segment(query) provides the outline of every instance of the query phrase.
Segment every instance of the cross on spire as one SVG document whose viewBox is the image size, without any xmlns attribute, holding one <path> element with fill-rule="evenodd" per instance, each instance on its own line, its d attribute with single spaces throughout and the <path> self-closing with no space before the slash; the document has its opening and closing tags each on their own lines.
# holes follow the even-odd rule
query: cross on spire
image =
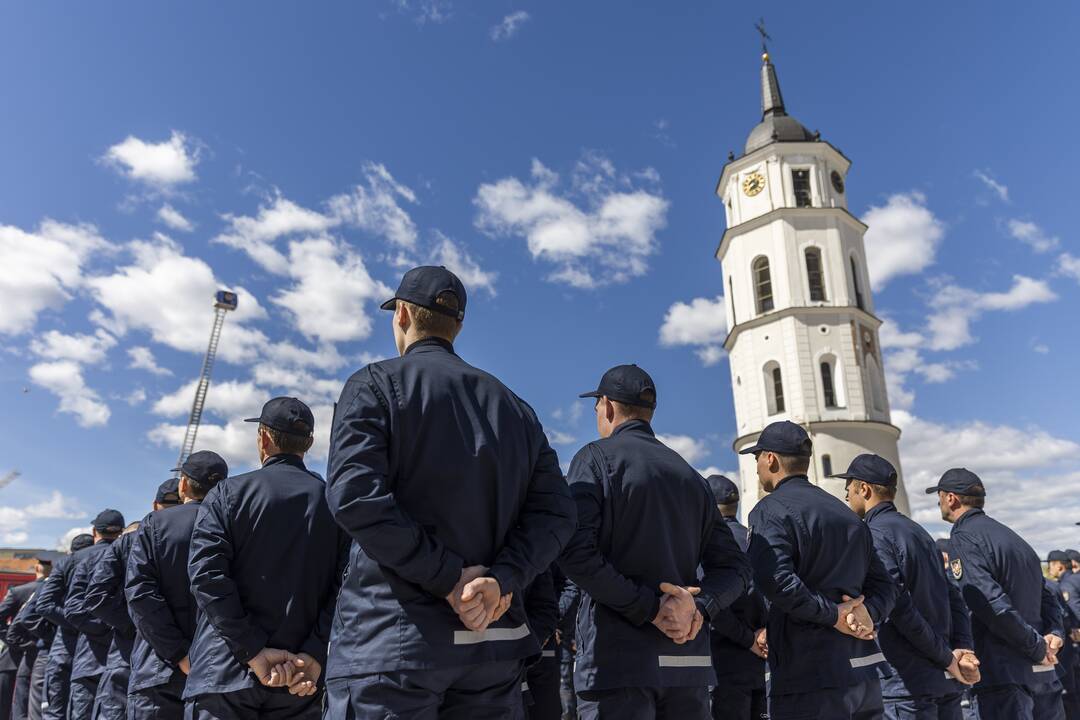
<svg viewBox="0 0 1080 720">
<path fill-rule="evenodd" d="M 759 20 L 754 27 L 761 36 L 763 54 L 768 55 L 767 41 L 771 41 L 772 39 L 767 32 L 765 28 L 765 22 L 763 18 L 759 18 Z"/>
</svg>

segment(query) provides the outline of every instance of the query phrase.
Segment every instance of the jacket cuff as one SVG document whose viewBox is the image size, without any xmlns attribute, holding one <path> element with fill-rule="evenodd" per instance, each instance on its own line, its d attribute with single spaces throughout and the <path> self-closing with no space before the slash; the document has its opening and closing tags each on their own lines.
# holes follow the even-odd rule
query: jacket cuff
<svg viewBox="0 0 1080 720">
<path fill-rule="evenodd" d="M 652 591 L 645 587 L 640 587 L 637 600 L 625 616 L 630 622 L 637 626 L 640 626 L 650 622 L 655 619 L 660 609 L 661 597 L 659 593 Z"/>
<path fill-rule="evenodd" d="M 233 645 L 233 653 L 237 660 L 245 665 L 261 651 L 265 648 L 268 637 L 263 633 L 252 628 L 250 632 L 245 634 L 238 642 Z"/>
<path fill-rule="evenodd" d="M 516 590 L 512 582 L 513 571 L 504 565 L 493 565 L 486 574 L 487 577 L 494 578 L 498 583 L 500 587 L 500 594 L 505 595 Z"/>
<path fill-rule="evenodd" d="M 323 641 L 313 635 L 308 638 L 303 644 L 300 651 L 312 657 L 324 668 L 326 667 L 329 641 Z"/>
<path fill-rule="evenodd" d="M 1045 639 L 1040 636 L 1033 651 L 1033 653 L 1030 657 L 1031 660 L 1036 663 L 1040 663 L 1045 659 L 1047 651 L 1047 645 Z"/>
<path fill-rule="evenodd" d="M 430 593 L 440 599 L 445 599 L 454 589 L 461 577 L 461 572 L 464 566 L 463 561 L 455 555 L 448 552 L 446 556 L 446 561 L 436 577 L 426 589 Z"/>
</svg>

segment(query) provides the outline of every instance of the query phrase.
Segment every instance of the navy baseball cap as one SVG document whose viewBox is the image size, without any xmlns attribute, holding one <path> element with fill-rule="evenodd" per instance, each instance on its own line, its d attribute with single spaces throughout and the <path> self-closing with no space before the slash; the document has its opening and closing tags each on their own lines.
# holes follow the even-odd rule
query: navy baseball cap
<svg viewBox="0 0 1080 720">
<path fill-rule="evenodd" d="M 1065 551 L 1057 550 L 1053 550 L 1048 553 L 1047 562 L 1052 562 L 1056 561 L 1068 564 L 1072 561 L 1069 556 Z"/>
<path fill-rule="evenodd" d="M 395 310 L 397 300 L 402 300 L 428 309 L 434 312 L 451 317 L 459 321 L 463 321 L 467 297 L 465 289 L 459 278 L 452 272 L 443 266 L 420 266 L 406 272 L 393 298 L 383 303 L 380 307 L 385 310 Z M 453 293 L 458 301 L 458 308 L 454 309 L 437 303 L 439 296 L 446 292 Z"/>
<path fill-rule="evenodd" d="M 615 366 L 605 372 L 596 391 L 579 394 L 580 398 L 595 397 L 593 398 L 606 397 L 611 400 L 625 404 L 655 409 L 657 396 L 655 384 L 647 372 L 634 364 Z"/>
<path fill-rule="evenodd" d="M 92 527 L 99 532 L 118 532 L 122 531 L 125 525 L 124 517 L 119 511 L 111 509 L 106 509 L 97 515 L 92 524 Z"/>
<path fill-rule="evenodd" d="M 70 552 L 74 553 L 77 551 L 93 545 L 94 543 L 93 536 L 89 534 L 83 533 L 75 536 L 70 543 Z"/>
<path fill-rule="evenodd" d="M 1071 561 L 1075 561 L 1080 562 L 1080 552 L 1073 549 L 1066 549 L 1064 552 Z"/>
<path fill-rule="evenodd" d="M 731 480 L 723 475 L 716 474 L 710 476 L 706 479 L 715 497 L 718 504 L 731 504 L 739 501 L 740 497 L 738 486 Z"/>
<path fill-rule="evenodd" d="M 180 503 L 180 498 L 178 490 L 178 478 L 169 478 L 160 484 L 157 490 L 155 498 L 155 503 L 163 505 L 175 505 Z"/>
<path fill-rule="evenodd" d="M 263 407 L 261 414 L 258 418 L 247 418 L 244 422 L 257 422 L 284 433 L 308 437 L 313 434 L 314 418 L 310 408 L 300 400 L 290 397 L 277 397 L 268 401 Z"/>
<path fill-rule="evenodd" d="M 926 494 L 932 494 L 939 491 L 954 493 L 960 495 L 981 497 L 986 495 L 985 489 L 981 480 L 976 474 L 965 468 L 953 468 L 946 471 L 942 476 L 937 485 L 926 489 Z"/>
<path fill-rule="evenodd" d="M 196 482 L 204 488 L 209 489 L 228 476 L 228 467 L 226 461 L 215 452 L 203 450 L 192 453 L 178 468 L 174 468 L 173 472 L 179 471 Z"/>
<path fill-rule="evenodd" d="M 831 477 L 849 480 L 859 480 L 863 482 L 890 487 L 895 486 L 898 478 L 896 470 L 889 461 L 875 454 L 859 454 L 851 463 L 845 473 L 836 474 Z"/>
<path fill-rule="evenodd" d="M 809 457 L 812 453 L 812 442 L 804 429 L 800 426 L 790 421 L 778 421 L 770 424 L 762 430 L 756 444 L 740 451 L 739 454 L 749 454 L 767 451 L 783 455 Z"/>
<path fill-rule="evenodd" d="M 54 551 L 44 551 L 37 554 L 35 558 L 38 563 L 44 565 L 51 565 L 57 558 L 59 554 Z"/>
</svg>

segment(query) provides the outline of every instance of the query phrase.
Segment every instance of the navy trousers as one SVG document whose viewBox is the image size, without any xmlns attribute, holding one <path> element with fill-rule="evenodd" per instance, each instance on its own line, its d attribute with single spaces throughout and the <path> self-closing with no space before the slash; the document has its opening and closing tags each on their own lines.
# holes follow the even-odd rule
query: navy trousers
<svg viewBox="0 0 1080 720">
<path fill-rule="evenodd" d="M 284 688 L 273 689 L 260 686 L 232 692 L 200 695 L 189 700 L 188 714 L 189 720 L 315 720 L 319 718 L 322 699 L 322 692 L 303 698 L 291 695 Z"/>
<path fill-rule="evenodd" d="M 27 720 L 30 700 L 31 675 L 37 654 L 36 650 L 25 653 L 19 663 L 13 695 L 12 720 Z"/>
<path fill-rule="evenodd" d="M 828 688 L 812 692 L 770 696 L 769 711 L 772 720 L 882 720 L 884 714 L 880 683 L 877 679 L 871 679 L 859 684 L 844 688 Z"/>
<path fill-rule="evenodd" d="M 530 720 L 559 720 L 562 716 L 562 704 L 560 696 L 560 666 L 553 649 L 550 656 L 544 656 L 537 662 L 528 668 L 526 672 L 526 680 L 529 690 L 529 702 L 526 707 L 526 717 Z"/>
<path fill-rule="evenodd" d="M 974 694 L 977 701 L 980 720 L 1033 720 L 1034 702 L 1033 696 L 1029 690 L 1023 686 L 1010 684 L 984 687 L 975 689 Z"/>
<path fill-rule="evenodd" d="M 45 691 L 46 695 L 45 703 L 42 714 L 43 720 L 66 720 L 70 695 L 70 687 L 72 667 L 69 659 L 66 663 L 50 660 L 46 667 Z"/>
<path fill-rule="evenodd" d="M 125 665 L 112 668 L 107 668 L 100 678 L 95 698 L 93 714 L 94 720 L 125 720 L 126 714 L 128 681 L 130 674 L 130 668 Z"/>
<path fill-rule="evenodd" d="M 578 708 L 580 720 L 709 720 L 710 714 L 708 687 L 635 687 L 606 690 L 578 691 Z"/>
<path fill-rule="evenodd" d="M 46 701 L 45 688 L 45 678 L 48 660 L 47 651 L 41 649 L 38 653 L 32 669 L 29 701 L 28 706 L 28 720 L 42 720 L 43 706 Z"/>
<path fill-rule="evenodd" d="M 574 645 L 565 641 L 557 646 L 556 650 L 560 665 L 560 694 L 562 702 L 563 717 L 569 720 L 577 719 L 577 703 L 573 677 L 573 670 L 575 658 Z"/>
<path fill-rule="evenodd" d="M 127 712 L 128 720 L 183 720 L 185 712 L 185 703 L 182 696 L 186 685 L 183 681 L 175 681 L 144 689 L 130 693 L 127 698 Z"/>
<path fill-rule="evenodd" d="M 412 669 L 368 674 L 350 678 L 339 678 L 328 681 L 324 720 L 383 720 L 389 717 L 399 717 L 414 720 L 518 720 L 523 716 L 522 691 L 523 668 L 521 661 L 516 660 L 438 669 Z"/>
<path fill-rule="evenodd" d="M 719 683 L 711 692 L 711 717 L 715 720 L 760 720 L 768 717 L 768 704 L 766 692 L 764 687 L 756 689 L 726 685 L 721 677 Z"/>
<path fill-rule="evenodd" d="M 4 671 L 0 672 L 0 720 L 11 720 L 12 714 L 14 690 L 16 682 L 17 668 L 9 671 Z"/>
<path fill-rule="evenodd" d="M 97 675 L 71 680 L 68 713 L 68 720 L 93 720 L 93 714 L 96 695 L 101 676 Z"/>
<path fill-rule="evenodd" d="M 1066 720 L 1066 715 L 1062 690 L 1053 690 L 1053 691 L 1037 693 L 1033 695 L 1033 716 L 1034 720 Z"/>
<path fill-rule="evenodd" d="M 884 709 L 884 717 L 888 720 L 963 720 L 963 711 L 961 705 L 962 695 L 958 693 L 942 697 L 921 696 L 905 697 L 887 697 L 883 699 Z"/>
</svg>

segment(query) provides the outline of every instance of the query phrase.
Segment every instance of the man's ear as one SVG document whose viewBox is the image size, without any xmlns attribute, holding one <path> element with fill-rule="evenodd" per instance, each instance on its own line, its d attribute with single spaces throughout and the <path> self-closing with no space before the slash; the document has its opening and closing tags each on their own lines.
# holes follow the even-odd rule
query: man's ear
<svg viewBox="0 0 1080 720">
<path fill-rule="evenodd" d="M 403 331 L 407 331 L 411 324 L 411 318 L 405 305 L 403 302 L 397 302 L 395 308 L 395 322 Z"/>
</svg>

